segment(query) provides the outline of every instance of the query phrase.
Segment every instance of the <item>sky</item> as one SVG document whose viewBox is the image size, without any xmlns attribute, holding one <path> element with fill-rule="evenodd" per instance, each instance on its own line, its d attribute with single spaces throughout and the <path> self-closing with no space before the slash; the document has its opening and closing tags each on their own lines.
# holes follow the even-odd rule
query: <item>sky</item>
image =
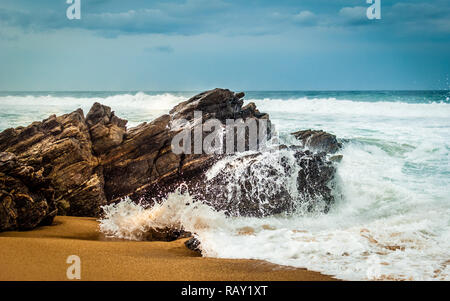
<svg viewBox="0 0 450 301">
<path fill-rule="evenodd" d="M 66 16 L 67 0 L 1 0 L 0 5 L 0 91 L 197 91 L 218 87 L 241 90 L 393 90 L 449 89 L 450 57 L 450 0 L 419 1 L 415 0 L 381 0 L 381 20 L 369 20 L 365 12 L 370 5 L 364 0 L 244 0 L 81 0 L 81 20 L 69 20 Z"/>
</svg>

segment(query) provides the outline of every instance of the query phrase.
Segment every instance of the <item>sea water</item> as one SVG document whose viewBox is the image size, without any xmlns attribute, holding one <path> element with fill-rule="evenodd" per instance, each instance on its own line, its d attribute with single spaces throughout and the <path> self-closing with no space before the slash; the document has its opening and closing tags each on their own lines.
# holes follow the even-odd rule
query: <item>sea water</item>
<svg viewBox="0 0 450 301">
<path fill-rule="evenodd" d="M 334 193 L 336 200 L 327 214 L 317 211 L 310 212 L 300 210 L 293 214 L 262 218 L 227 217 L 205 205 L 195 203 L 189 195 L 175 192 L 152 209 L 125 200 L 117 205 L 105 207 L 105 217 L 101 222 L 102 231 L 116 237 L 139 240 L 148 227 L 177 226 L 196 233 L 201 243 L 203 255 L 211 257 L 259 259 L 282 265 L 306 268 L 347 280 L 450 280 L 450 91 L 368 91 L 286 92 L 246 92 L 246 103 L 254 101 L 260 111 L 268 113 L 278 132 L 282 143 L 295 143 L 289 133 L 302 129 L 322 129 L 344 139 L 343 160 L 338 165 Z M 169 111 L 174 105 L 193 96 L 195 92 L 0 92 L 0 129 L 27 125 L 33 121 L 46 118 L 50 115 L 68 113 L 80 107 L 87 113 L 91 105 L 96 101 L 112 107 L 118 116 L 129 120 L 129 127 L 149 121 Z"/>
</svg>

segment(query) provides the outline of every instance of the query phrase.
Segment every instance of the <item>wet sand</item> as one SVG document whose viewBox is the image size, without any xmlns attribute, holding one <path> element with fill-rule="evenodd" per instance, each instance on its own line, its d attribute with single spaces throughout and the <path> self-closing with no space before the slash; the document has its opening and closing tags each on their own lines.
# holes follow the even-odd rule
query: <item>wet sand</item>
<svg viewBox="0 0 450 301">
<path fill-rule="evenodd" d="M 81 260 L 81 280 L 89 281 L 93 280 L 100 281 L 114 280 L 119 281 L 273 281 L 325 281 L 334 279 L 328 276 L 306 270 L 286 267 L 255 260 L 234 260 L 207 258 L 203 258 L 194 252 L 187 249 L 184 245 L 186 239 L 173 242 L 149 242 L 115 241 L 104 238 L 98 231 L 98 222 L 91 218 L 57 217 L 53 226 L 43 227 L 27 232 L 10 232 L 0 233 L 0 281 L 8 280 L 59 281 L 67 280 L 66 271 L 70 264 L 65 263 L 69 255 L 78 255 Z"/>
</svg>

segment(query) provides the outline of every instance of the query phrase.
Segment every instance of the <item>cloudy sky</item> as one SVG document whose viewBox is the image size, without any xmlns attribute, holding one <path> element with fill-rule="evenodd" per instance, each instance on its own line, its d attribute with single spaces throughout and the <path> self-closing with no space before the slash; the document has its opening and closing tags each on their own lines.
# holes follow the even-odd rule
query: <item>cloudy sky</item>
<svg viewBox="0 0 450 301">
<path fill-rule="evenodd" d="M 450 1 L 446 0 L 382 0 L 382 20 L 368 20 L 366 16 L 366 0 L 129 0 L 81 0 L 81 20 L 68 20 L 66 16 L 66 0 L 0 0 L 0 90 L 116 90 L 199 90 L 222 87 L 238 90 L 355 90 L 378 89 L 448 89 L 450 68 Z"/>
</svg>

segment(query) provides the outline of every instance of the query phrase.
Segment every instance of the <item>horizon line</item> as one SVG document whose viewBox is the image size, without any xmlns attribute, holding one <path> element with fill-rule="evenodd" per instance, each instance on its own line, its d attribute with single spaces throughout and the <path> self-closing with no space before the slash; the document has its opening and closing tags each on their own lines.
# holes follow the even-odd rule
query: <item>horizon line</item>
<svg viewBox="0 0 450 301">
<path fill-rule="evenodd" d="M 294 90 L 288 89 L 276 90 L 272 89 L 266 90 L 242 90 L 238 89 L 220 88 L 223 89 L 227 89 L 231 91 L 254 92 L 383 92 L 387 91 L 404 92 L 436 91 L 444 92 L 446 91 L 450 91 L 450 89 L 384 89 L 321 89 L 316 89 Z M 199 92 L 209 91 L 217 88 L 211 89 L 187 90 L 149 90 L 141 89 L 119 90 L 0 90 L 0 93 L 13 93 L 36 92 L 40 93 L 49 92 L 164 92 L 169 93 L 174 92 L 178 93 Z"/>
</svg>

